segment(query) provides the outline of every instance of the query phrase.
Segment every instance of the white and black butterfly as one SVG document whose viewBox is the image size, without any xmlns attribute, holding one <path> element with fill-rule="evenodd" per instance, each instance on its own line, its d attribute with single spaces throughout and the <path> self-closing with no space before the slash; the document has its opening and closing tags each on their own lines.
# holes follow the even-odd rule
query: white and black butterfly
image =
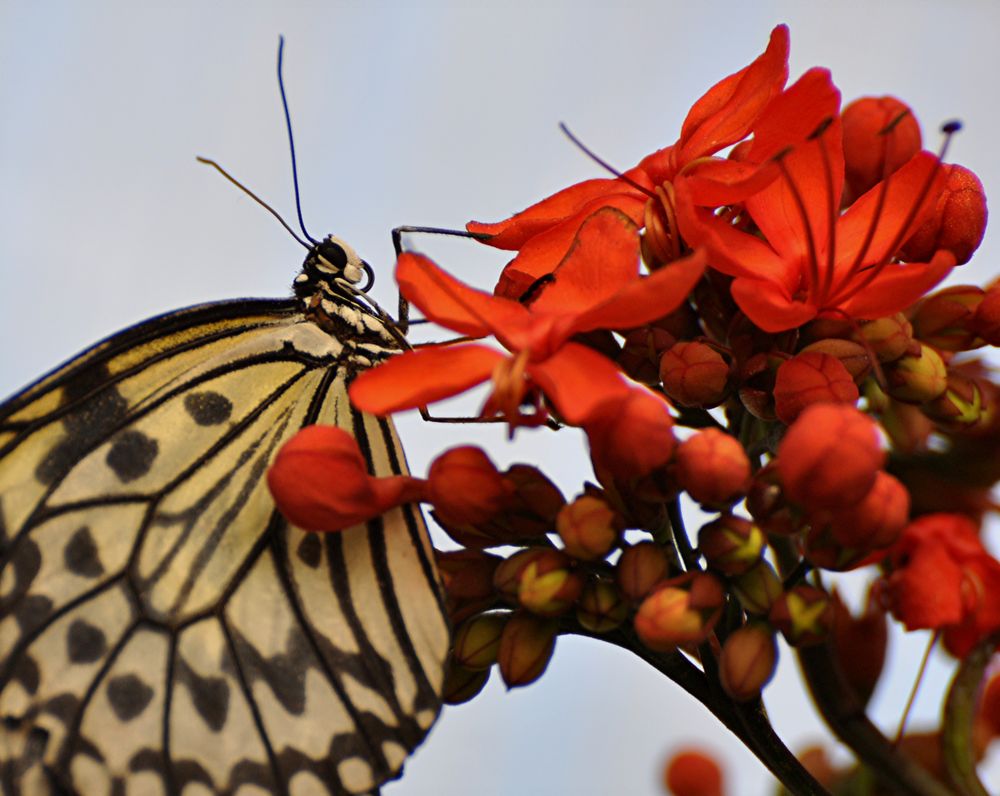
<svg viewBox="0 0 1000 796">
<path fill-rule="evenodd" d="M 406 757 L 423 739 L 439 711 L 449 630 L 427 533 L 419 511 L 409 505 L 339 534 L 316 535 L 291 526 L 276 510 L 265 483 L 266 470 L 280 446 L 305 424 L 333 423 L 353 433 L 377 476 L 407 471 L 392 423 L 352 408 L 346 389 L 356 374 L 398 351 L 398 335 L 363 298 L 368 265 L 343 241 L 330 237 L 312 245 L 290 299 L 225 301 L 168 313 L 125 330 L 90 348 L 0 405 L 0 792 L 7 794 L 365 794 L 398 774 Z"/>
</svg>

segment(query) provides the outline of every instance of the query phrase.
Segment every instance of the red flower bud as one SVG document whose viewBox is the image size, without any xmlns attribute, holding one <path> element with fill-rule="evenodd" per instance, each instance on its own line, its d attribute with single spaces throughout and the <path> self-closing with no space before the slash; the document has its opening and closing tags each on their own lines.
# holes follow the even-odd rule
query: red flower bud
<svg viewBox="0 0 1000 796">
<path fill-rule="evenodd" d="M 910 507 L 910 495 L 902 483 L 884 471 L 878 471 L 872 487 L 861 501 L 840 507 L 832 512 L 831 528 L 834 538 L 842 545 L 868 551 L 885 548 L 893 544 L 908 522 Z"/>
<path fill-rule="evenodd" d="M 606 633 L 620 626 L 628 616 L 629 607 L 613 582 L 602 579 L 591 579 L 585 586 L 578 603 L 576 617 L 581 626 L 593 633 Z"/>
<path fill-rule="evenodd" d="M 472 446 L 462 446 L 447 451 L 436 459 L 429 468 L 427 484 L 427 499 L 432 503 L 444 522 L 461 525 L 487 522 L 503 508 L 506 499 L 513 490 L 504 480 L 487 455 L 479 448 Z"/>
<path fill-rule="evenodd" d="M 723 645 L 719 661 L 719 673 L 722 686 L 729 696 L 738 701 L 746 701 L 756 698 L 775 673 L 778 653 L 775 637 L 770 629 L 762 623 L 755 623 L 737 629 L 727 637 Z"/>
<path fill-rule="evenodd" d="M 663 549 L 654 542 L 645 541 L 624 549 L 616 567 L 616 580 L 621 591 L 629 600 L 638 601 L 646 597 L 655 585 L 666 578 L 669 572 L 669 561 Z"/>
<path fill-rule="evenodd" d="M 938 198 L 932 214 L 902 247 L 902 257 L 909 262 L 928 262 L 939 249 L 949 250 L 955 255 L 957 264 L 961 265 L 969 261 L 981 242 L 985 232 L 987 217 L 987 210 L 985 192 L 981 182 L 973 172 L 959 165 L 949 164 L 942 166 L 947 172 L 947 182 Z"/>
<path fill-rule="evenodd" d="M 583 560 L 598 560 L 604 558 L 616 544 L 624 527 L 622 518 L 606 501 L 594 495 L 585 494 L 563 507 L 556 519 L 556 528 L 567 552 L 575 558 Z"/>
<path fill-rule="evenodd" d="M 663 652 L 671 651 L 681 645 L 702 643 L 712 631 L 721 614 L 725 599 L 725 592 L 721 582 L 713 575 L 702 573 L 689 573 L 662 583 L 641 604 L 634 619 L 635 629 L 643 643 L 651 649 Z"/>
<path fill-rule="evenodd" d="M 700 529 L 698 537 L 698 550 L 705 558 L 710 568 L 724 575 L 730 576 L 744 573 L 757 563 L 762 556 L 766 540 L 761 530 L 748 520 L 730 515 L 723 515 L 718 519 L 708 523 Z"/>
<path fill-rule="evenodd" d="M 476 671 L 467 669 L 453 662 L 449 662 L 443 687 L 442 699 L 446 704 L 457 705 L 470 701 L 484 688 L 489 678 L 490 668 Z"/>
<path fill-rule="evenodd" d="M 379 516 L 397 505 L 422 499 L 425 483 L 408 476 L 374 478 L 368 472 L 367 464 L 354 438 L 344 430 L 336 427 L 318 425 L 305 427 L 280 449 L 267 475 L 269 488 L 281 512 L 294 524 L 307 530 L 320 531 L 338 531 Z"/>
<path fill-rule="evenodd" d="M 840 338 L 824 338 L 811 343 L 804 347 L 799 353 L 816 352 L 833 356 L 843 365 L 856 383 L 860 384 L 871 371 L 871 363 L 868 351 L 864 346 L 854 341 Z"/>
<path fill-rule="evenodd" d="M 665 392 L 673 402 L 681 406 L 709 408 L 720 404 L 729 394 L 730 366 L 713 347 L 701 342 L 679 342 L 662 355 L 659 365 L 659 374 Z"/>
<path fill-rule="evenodd" d="M 604 402 L 584 424 L 595 468 L 608 471 L 614 478 L 626 481 L 642 477 L 665 464 L 669 460 L 674 448 L 673 422 L 664 399 L 643 388 L 631 389 L 624 399 L 620 397 Z"/>
<path fill-rule="evenodd" d="M 993 410 L 978 381 L 968 377 L 957 371 L 949 371 L 947 387 L 943 394 L 922 406 L 921 410 L 941 428 L 956 431 L 968 430 L 983 425 L 993 417 Z"/>
<path fill-rule="evenodd" d="M 945 364 L 938 353 L 929 346 L 920 344 L 920 353 L 916 355 L 907 355 L 889 364 L 885 370 L 888 383 L 889 396 L 901 401 L 913 403 L 921 403 L 933 400 L 943 393 L 947 386 L 947 372 Z"/>
<path fill-rule="evenodd" d="M 457 550 L 445 552 L 436 551 L 437 566 L 447 594 L 451 597 L 462 600 L 475 600 L 489 598 L 494 594 L 493 575 L 498 565 L 504 560 L 500 557 L 476 550 Z"/>
<path fill-rule="evenodd" d="M 629 331 L 625 336 L 623 346 L 617 360 L 622 370 L 634 380 L 647 385 L 656 385 L 659 380 L 659 363 L 661 354 L 672 346 L 675 342 L 674 336 L 664 329 L 654 326 L 649 326 Z"/>
<path fill-rule="evenodd" d="M 823 508 L 836 508 L 862 499 L 872 486 L 884 460 L 874 421 L 853 407 L 833 404 L 817 404 L 806 409 L 790 427 L 779 445 L 776 465 L 788 497 L 811 510 Z"/>
<path fill-rule="evenodd" d="M 878 681 L 884 665 L 888 638 L 888 627 L 885 614 L 873 600 L 859 618 L 852 615 L 838 593 L 833 592 L 834 623 L 833 628 L 833 648 L 839 667 L 863 704 L 867 703 Z"/>
<path fill-rule="evenodd" d="M 778 367 L 786 360 L 773 354 L 761 352 L 750 357 L 744 364 L 740 373 L 739 397 L 741 402 L 750 413 L 761 420 L 770 421 L 775 419 L 773 391 Z"/>
<path fill-rule="evenodd" d="M 809 405 L 819 403 L 836 403 L 855 404 L 859 396 L 858 389 L 851 375 L 838 358 L 818 351 L 801 352 L 785 362 L 778 368 L 774 390 L 775 410 L 779 419 L 790 424 Z"/>
<path fill-rule="evenodd" d="M 921 135 L 919 126 L 908 106 L 893 97 L 860 97 L 842 111 L 843 144 L 845 161 L 848 204 L 896 171 L 921 149 Z"/>
<path fill-rule="evenodd" d="M 502 631 L 498 656 L 498 663 L 501 674 L 509 689 L 527 685 L 536 680 L 542 675 L 550 660 L 554 649 L 558 626 L 555 620 L 541 618 L 525 612 L 517 612 L 508 621 Z"/>
<path fill-rule="evenodd" d="M 960 285 L 944 289 L 924 299 L 918 306 L 912 318 L 914 333 L 917 338 L 939 350 L 952 351 L 965 351 L 983 345 L 976 330 L 975 317 L 976 311 L 986 292 L 980 287 L 973 285 Z"/>
<path fill-rule="evenodd" d="M 724 796 L 723 776 L 719 764 L 710 756 L 697 750 L 685 750 L 674 755 L 669 762 L 664 776 L 666 788 L 675 796 Z"/>
<path fill-rule="evenodd" d="M 731 585 L 733 590 L 743 607 L 748 613 L 760 616 L 764 616 L 768 614 L 772 606 L 783 593 L 783 584 L 774 569 L 767 560 L 761 560 L 753 567 L 743 574 L 734 579 Z"/>
<path fill-rule="evenodd" d="M 894 361 L 907 353 L 912 353 L 914 344 L 912 324 L 901 312 L 896 314 L 873 320 L 862 324 L 859 329 L 859 336 L 871 349 L 882 363 Z"/>
<path fill-rule="evenodd" d="M 806 646 L 818 643 L 826 639 L 830 633 L 833 620 L 833 610 L 829 594 L 815 587 L 799 584 L 781 595 L 771 608 L 768 618 L 770 623 L 784 635 L 788 643 L 793 646 Z"/>
<path fill-rule="evenodd" d="M 723 507 L 737 500 L 745 494 L 750 485 L 751 467 L 745 451 L 735 438 L 718 429 L 709 428 L 695 434 L 680 444 L 677 449 L 675 460 L 677 480 L 693 499 L 706 506 Z"/>
<path fill-rule="evenodd" d="M 976 309 L 973 322 L 976 333 L 988 344 L 994 346 L 1000 345 L 1000 284 L 994 284 L 986 291 L 981 302 Z"/>
<path fill-rule="evenodd" d="M 747 509 L 757 524 L 769 534 L 792 535 L 801 530 L 803 523 L 800 513 L 793 509 L 785 498 L 775 461 L 771 461 L 754 475 L 746 500 Z"/>
</svg>

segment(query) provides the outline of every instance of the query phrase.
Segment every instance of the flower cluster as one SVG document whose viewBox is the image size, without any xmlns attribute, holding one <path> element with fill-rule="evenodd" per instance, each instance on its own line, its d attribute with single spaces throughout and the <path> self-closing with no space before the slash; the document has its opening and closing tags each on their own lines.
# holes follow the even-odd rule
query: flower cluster
<svg viewBox="0 0 1000 796">
<path fill-rule="evenodd" d="M 779 635 L 799 653 L 820 709 L 830 711 L 843 684 L 863 708 L 883 668 L 887 616 L 911 629 L 932 629 L 958 660 L 995 641 L 1000 627 L 1000 565 L 980 536 L 990 490 L 1000 477 L 1000 389 L 975 349 L 1000 344 L 1000 285 L 933 288 L 974 253 L 986 229 L 985 195 L 974 173 L 923 149 L 921 129 L 907 105 L 892 97 L 858 99 L 845 108 L 828 71 L 815 67 L 788 85 L 788 30 L 779 25 L 759 58 L 714 86 L 692 106 L 676 141 L 618 175 L 572 185 L 500 223 L 469 222 L 467 230 L 488 246 L 515 252 L 492 294 L 470 288 L 418 253 L 401 254 L 396 273 L 402 295 L 431 321 L 460 335 L 457 340 L 408 351 L 357 377 L 349 391 L 355 407 L 378 414 L 422 407 L 488 382 L 490 390 L 480 415 L 520 428 L 576 426 L 585 432 L 596 478 L 569 501 L 538 468 L 519 464 L 501 473 L 483 452 L 467 446 L 444 452 L 426 478 L 373 479 L 349 434 L 309 427 L 281 451 L 268 477 L 280 509 L 302 528 L 332 532 L 369 519 L 402 502 L 423 501 L 459 548 L 439 553 L 438 564 L 455 632 L 447 700 L 468 701 L 484 685 L 495 663 L 508 686 L 525 685 L 542 675 L 560 633 L 586 633 L 632 649 L 668 674 L 681 665 L 720 687 L 699 696 L 721 719 L 758 697 L 776 669 Z M 831 587 L 833 573 L 865 567 L 873 578 L 868 607 L 861 619 L 852 617 Z M 680 497 L 700 505 L 702 517 L 696 539 L 684 528 Z M 863 759 L 884 763 L 867 739 L 842 737 Z M 766 744 L 747 742 L 775 772 Z"/>
</svg>

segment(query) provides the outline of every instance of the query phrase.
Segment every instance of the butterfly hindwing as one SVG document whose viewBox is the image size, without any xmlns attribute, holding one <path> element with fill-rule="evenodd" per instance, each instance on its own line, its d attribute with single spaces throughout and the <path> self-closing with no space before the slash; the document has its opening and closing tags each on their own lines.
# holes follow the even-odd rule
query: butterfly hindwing
<svg viewBox="0 0 1000 796">
<path fill-rule="evenodd" d="M 215 304 L 163 316 L 111 337 L 0 406 L 0 785 L 9 793 L 263 793 L 364 793 L 395 775 L 437 716 L 448 634 L 426 531 L 419 513 L 408 506 L 340 534 L 316 535 L 289 526 L 275 509 L 263 477 L 278 448 L 305 424 L 336 423 L 355 435 L 377 475 L 405 472 L 405 462 L 390 422 L 357 412 L 348 403 L 347 386 L 357 370 L 386 353 L 370 341 L 353 345 L 325 332 L 288 301 L 250 301 Z"/>
</svg>

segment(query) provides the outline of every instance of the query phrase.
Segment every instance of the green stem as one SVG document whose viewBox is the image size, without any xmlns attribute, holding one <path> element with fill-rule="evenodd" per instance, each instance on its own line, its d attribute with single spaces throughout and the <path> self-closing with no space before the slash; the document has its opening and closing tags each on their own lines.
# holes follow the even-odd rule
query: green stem
<svg viewBox="0 0 1000 796">
<path fill-rule="evenodd" d="M 913 796 L 953 796 L 953 791 L 904 754 L 900 753 L 868 718 L 863 705 L 846 681 L 836 663 L 832 647 L 827 643 L 798 649 L 798 658 L 814 702 L 828 725 L 835 735 L 857 755 L 859 760 L 871 768 L 874 774 L 895 793 Z"/>
<path fill-rule="evenodd" d="M 799 796 L 829 796 L 828 792 L 808 773 L 773 730 L 760 703 L 739 705 L 727 697 L 711 683 L 711 679 L 680 653 L 659 653 L 646 648 L 630 629 L 621 628 L 606 634 L 594 634 L 575 626 L 570 632 L 605 641 L 630 651 L 677 684 L 703 705 L 758 758 L 763 765 L 791 792 Z"/>
</svg>

